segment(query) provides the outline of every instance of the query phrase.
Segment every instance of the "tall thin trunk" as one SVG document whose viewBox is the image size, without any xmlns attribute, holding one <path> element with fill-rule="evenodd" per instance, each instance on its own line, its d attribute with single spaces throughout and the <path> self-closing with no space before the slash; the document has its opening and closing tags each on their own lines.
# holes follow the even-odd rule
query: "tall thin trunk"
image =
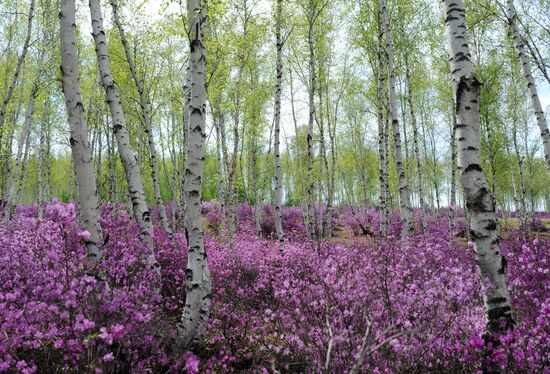
<svg viewBox="0 0 550 374">
<path fill-rule="evenodd" d="M 101 5 L 100 0 L 90 0 L 89 4 L 92 23 L 92 34 L 95 44 L 98 65 L 103 86 L 107 97 L 107 101 L 111 114 L 113 125 L 113 129 L 117 142 L 119 154 L 125 171 L 128 188 L 128 193 L 131 203 L 134 217 L 141 228 L 141 238 L 153 254 L 149 259 L 149 265 L 155 268 L 160 278 L 160 268 L 154 256 L 153 231 L 150 212 L 146 203 L 143 185 L 140 173 L 140 168 L 138 160 L 131 147 L 129 135 L 127 128 L 121 101 L 118 92 L 111 70 L 110 58 L 108 54 L 108 47 L 103 23 Z"/>
<path fill-rule="evenodd" d="M 113 11 L 113 17 L 121 38 L 121 40 L 133 80 L 140 96 L 140 102 L 141 110 L 148 142 L 148 148 L 150 159 L 151 173 L 156 205 L 158 209 L 163 229 L 171 236 L 172 232 L 168 222 L 167 216 L 160 189 L 159 175 L 157 155 L 151 121 L 150 108 L 150 104 L 145 91 L 143 81 L 138 77 L 134 62 L 126 36 L 125 32 L 119 17 L 117 9 L 117 5 L 115 0 L 109 0 Z"/>
<path fill-rule="evenodd" d="M 323 201 L 321 201 L 324 194 L 324 188 L 322 187 L 323 169 L 326 173 L 326 182 L 327 190 L 330 183 L 329 163 L 328 162 L 325 138 L 325 118 L 323 115 L 323 90 L 320 86 L 318 91 L 319 103 L 319 110 L 316 116 L 316 120 L 319 130 L 319 151 L 322 161 L 319 167 L 319 182 L 321 193 L 319 193 L 319 220 L 318 229 L 319 237 L 325 237 L 325 231 L 322 208 L 321 210 Z M 326 201 L 328 209 L 328 198 Z"/>
<path fill-rule="evenodd" d="M 282 179 L 282 173 L 280 155 L 280 128 L 281 106 L 282 80 L 283 71 L 282 54 L 283 42 L 281 33 L 282 13 L 282 0 L 277 0 L 276 27 L 275 33 L 276 35 L 276 47 L 277 51 L 276 64 L 276 81 L 275 98 L 274 121 L 274 152 L 275 174 L 275 226 L 277 238 L 279 242 L 283 242 L 284 238 L 281 219 L 281 211 L 282 189 L 281 185 Z"/>
<path fill-rule="evenodd" d="M 513 123 L 512 135 L 514 147 L 515 152 L 518 164 L 518 171 L 520 183 L 520 197 L 521 211 L 520 220 L 521 224 L 525 224 L 525 215 L 527 210 L 526 197 L 526 188 L 525 184 L 524 175 L 523 165 L 524 159 L 521 155 L 517 138 L 517 131 L 515 119 Z M 525 151 L 528 152 L 528 150 Z"/>
<path fill-rule="evenodd" d="M 1 179 L 0 180 L 2 184 L 0 191 L 0 207 L 5 206 L 5 202 L 9 188 L 11 172 L 12 170 L 12 151 L 13 143 L 15 132 L 15 128 L 9 128 L 8 131 L 7 140 L 3 148 L 1 143 L 0 146 L 0 151 L 4 150 L 0 160 L 1 164 L 0 173 L 6 177 Z M 16 121 L 13 122 L 16 123 Z"/>
<path fill-rule="evenodd" d="M 338 120 L 339 101 L 342 95 L 340 94 L 335 103 L 334 116 L 331 120 L 328 108 L 328 102 L 327 105 L 327 112 L 328 124 L 327 122 L 328 129 L 330 152 L 331 155 L 330 160 L 330 168 L 328 172 L 328 177 L 327 206 L 325 224 L 325 230 L 326 238 L 330 240 L 332 237 L 332 217 L 335 195 L 335 180 L 336 158 L 337 158 L 336 151 L 336 128 Z M 327 86 L 327 97 L 328 95 L 328 84 Z"/>
<path fill-rule="evenodd" d="M 258 178 L 257 161 L 257 143 L 255 135 L 251 135 L 251 155 L 250 162 L 252 181 L 252 188 L 254 204 L 254 220 L 256 228 L 257 233 L 259 234 L 261 230 L 260 222 L 261 220 L 261 216 L 259 198 L 259 193 L 257 183 Z M 252 120 L 255 121 L 255 119 Z"/>
<path fill-rule="evenodd" d="M 19 206 L 21 201 L 24 190 L 25 173 L 28 162 L 29 150 L 31 143 L 31 137 L 29 132 L 25 140 L 24 148 L 23 157 L 21 165 L 21 170 L 18 177 L 16 191 L 15 189 L 15 194 L 13 198 L 14 205 L 15 207 Z"/>
<path fill-rule="evenodd" d="M 483 173 L 480 155 L 480 84 L 473 73 L 465 21 L 465 11 L 462 0 L 443 0 L 447 40 L 449 50 L 457 121 L 459 168 L 468 210 L 471 218 L 470 231 L 474 244 L 474 251 L 480 272 L 487 326 L 486 333 L 502 333 L 513 327 L 514 323 L 512 317 L 511 298 L 507 288 L 506 273 L 507 261 L 500 253 L 498 238 L 498 224 L 495 213 L 495 207 Z"/>
<path fill-rule="evenodd" d="M 48 126 L 49 116 L 49 102 L 47 102 L 44 111 L 43 117 L 40 125 L 39 144 L 37 166 L 37 195 L 38 215 L 38 219 L 43 219 L 44 208 L 43 203 L 44 197 L 43 174 L 43 169 L 45 150 L 45 146 L 46 126 Z"/>
<path fill-rule="evenodd" d="M 385 176 L 385 189 L 386 201 L 385 220 L 389 225 L 389 219 L 390 209 L 392 208 L 393 204 L 392 192 L 390 186 L 390 152 L 391 148 L 390 141 L 390 125 L 389 121 L 390 117 L 388 112 L 386 110 L 384 118 L 384 148 L 385 158 L 384 156 L 385 164 L 384 170 Z"/>
<path fill-rule="evenodd" d="M 412 219 L 412 214 L 408 187 L 402 158 L 400 130 L 396 102 L 395 83 L 396 79 L 395 74 L 394 61 L 393 40 L 391 33 L 389 19 L 387 13 L 387 8 L 385 0 L 380 0 L 381 15 L 386 43 L 386 48 L 389 83 L 388 87 L 389 93 L 389 102 L 394 138 L 394 147 L 395 161 L 398 175 L 399 187 L 399 202 L 402 227 L 402 234 L 404 239 L 413 234 L 414 227 L 414 223 Z"/>
<path fill-rule="evenodd" d="M 7 91 L 3 99 L 2 103 L 0 107 L 0 144 L 2 144 L 3 129 L 8 105 L 14 92 L 16 86 L 18 82 L 19 75 L 29 47 L 32 33 L 32 23 L 34 16 L 35 0 L 31 0 L 29 7 L 28 13 L 28 17 L 26 37 L 24 43 L 22 51 L 17 61 L 14 74 L 12 78 Z"/>
<path fill-rule="evenodd" d="M 522 38 L 517 25 L 517 14 L 514 5 L 513 0 L 507 0 L 508 13 L 507 15 L 509 28 L 522 66 L 522 71 L 530 93 L 531 99 L 537 122 L 541 135 L 543 143 L 544 155 L 550 173 L 550 132 L 548 128 L 547 121 L 538 94 L 536 85 L 534 80 L 529 62 L 525 52 Z"/>
<path fill-rule="evenodd" d="M 86 241 L 86 270 L 93 273 L 97 265 L 101 262 L 102 252 L 100 245 L 101 235 L 101 229 L 98 222 L 99 214 L 95 175 L 93 168 L 92 152 L 88 138 L 88 129 L 84 114 L 79 82 L 79 65 L 77 60 L 76 39 L 75 0 L 61 0 L 59 16 L 60 22 L 61 64 L 62 78 L 62 84 L 70 129 L 70 141 L 78 188 L 78 196 L 80 216 L 84 229 L 90 233 L 90 237 Z"/>
<path fill-rule="evenodd" d="M 232 197 L 230 188 L 232 188 L 229 184 L 229 172 L 231 167 L 230 164 L 230 160 L 228 152 L 227 142 L 226 135 L 225 118 L 226 117 L 222 116 L 219 123 L 220 131 L 221 149 L 224 162 L 224 174 L 227 178 L 226 202 L 225 211 L 221 213 L 224 214 L 224 219 L 228 222 L 230 218 L 229 210 L 232 209 L 230 201 Z"/>
<path fill-rule="evenodd" d="M 388 180 L 387 181 L 386 162 L 386 144 L 387 142 L 384 121 L 384 107 L 383 94 L 385 77 L 384 73 L 383 54 L 383 32 L 379 18 L 378 51 L 378 72 L 377 89 L 378 111 L 377 122 L 378 120 L 378 141 L 379 163 L 380 213 L 380 234 L 383 239 L 387 236 L 387 227 L 388 223 L 387 216 L 388 209 L 387 194 L 386 195 Z"/>
<path fill-rule="evenodd" d="M 5 222 L 9 221 L 13 212 L 14 206 L 16 202 L 16 197 L 17 189 L 22 172 L 21 171 L 22 168 L 23 154 L 26 143 L 30 135 L 36 97 L 38 93 L 38 79 L 36 79 L 30 94 L 24 122 L 18 143 L 16 156 L 13 173 L 8 190 L 5 204 L 5 208 L 3 212 L 4 216 L 3 218 Z"/>
<path fill-rule="evenodd" d="M 46 174 L 45 178 L 46 182 L 45 189 L 45 202 L 51 202 L 53 193 L 52 194 L 53 185 L 52 176 L 51 143 L 51 125 L 48 125 L 46 129 L 46 144 L 45 149 L 46 171 L 45 169 Z"/>
<path fill-rule="evenodd" d="M 430 131 L 428 134 L 432 156 L 432 172 L 434 188 L 436 202 L 437 212 L 438 216 L 441 206 L 440 189 L 437 172 L 437 152 L 434 131 Z M 425 131 L 424 121 L 422 125 L 423 127 L 423 131 Z"/>
<path fill-rule="evenodd" d="M 103 138 L 100 123 L 96 123 L 97 133 L 97 144 L 96 167 L 96 180 L 98 193 L 98 197 L 100 196 L 99 191 L 101 187 L 102 181 L 101 179 L 102 159 Z"/>
<path fill-rule="evenodd" d="M 218 199 L 220 203 L 221 219 L 221 232 L 225 231 L 226 219 L 226 196 L 224 166 L 225 161 L 222 157 L 222 146 L 221 133 L 220 126 L 221 128 L 221 123 L 224 119 L 221 112 L 218 107 L 217 109 L 212 111 L 214 116 L 213 121 L 215 129 L 216 135 L 216 146 L 217 168 L 218 174 L 217 178 L 218 190 Z"/>
<path fill-rule="evenodd" d="M 304 188 L 303 183 L 304 178 L 303 177 L 302 150 L 299 143 L 299 136 L 298 123 L 295 105 L 295 101 L 293 80 L 292 69 L 289 70 L 290 88 L 290 101 L 293 121 L 295 133 L 295 142 L 296 154 L 298 169 L 299 182 L 296 187 L 298 191 L 296 198 L 297 201 L 303 201 L 303 192 Z"/>
<path fill-rule="evenodd" d="M 108 201 L 113 203 L 116 197 L 117 186 L 116 188 L 116 175 L 114 155 L 113 146 L 114 141 L 113 138 L 114 134 L 109 131 L 107 121 L 105 121 L 104 125 L 105 127 L 107 148 L 108 168 L 108 176 L 109 184 L 108 197 Z"/>
<path fill-rule="evenodd" d="M 416 162 L 416 169 L 418 184 L 418 190 L 420 206 L 421 218 L 422 226 L 424 234 L 428 234 L 428 229 L 426 213 L 426 206 L 424 198 L 423 183 L 423 177 L 421 160 L 418 142 L 418 128 L 416 120 L 416 115 L 414 109 L 413 93 L 408 62 L 408 56 L 405 52 L 405 71 L 406 75 L 407 97 L 413 132 L 413 145 Z"/>
<path fill-rule="evenodd" d="M 247 49 L 248 27 L 248 8 L 245 0 L 244 1 L 244 10 L 243 35 L 243 44 L 237 74 L 236 89 L 235 96 L 234 109 L 233 140 L 233 151 L 231 157 L 230 166 L 228 174 L 228 188 L 229 238 L 231 247 L 233 247 L 233 240 L 237 227 L 237 198 L 234 184 L 237 171 L 237 162 L 240 136 L 239 132 L 241 109 L 241 89 L 243 73 L 246 61 Z M 244 174 L 241 173 L 243 178 L 243 188 L 244 186 Z"/>
<path fill-rule="evenodd" d="M 308 102 L 309 110 L 307 140 L 307 157 L 308 161 L 307 170 L 307 178 L 306 195 L 307 207 L 306 218 L 309 234 L 313 237 L 315 233 L 315 220 L 314 207 L 315 197 L 314 193 L 315 183 L 313 172 L 313 168 L 314 162 L 313 157 L 313 147 L 314 121 L 316 116 L 315 95 L 316 83 L 315 60 L 314 37 L 315 27 L 315 19 L 316 17 L 314 4 L 310 1 L 309 8 L 308 25 L 309 71 L 309 88 L 308 86 L 309 100 Z"/>
<path fill-rule="evenodd" d="M 206 113 L 205 48 L 203 41 L 203 24 L 206 20 L 206 1 L 196 0 L 188 0 L 189 33 L 190 53 L 189 60 L 191 67 L 191 100 L 189 110 L 189 131 L 188 136 L 186 178 L 184 188 L 185 197 L 187 204 L 185 220 L 186 224 L 186 235 L 189 243 L 186 273 L 186 296 L 185 305 L 182 316 L 177 328 L 177 334 L 174 344 L 174 354 L 179 355 L 191 347 L 193 343 L 202 343 L 204 336 L 211 303 L 211 284 L 206 252 L 204 244 L 203 231 L 201 220 L 201 197 L 205 150 L 205 117 Z"/>
</svg>

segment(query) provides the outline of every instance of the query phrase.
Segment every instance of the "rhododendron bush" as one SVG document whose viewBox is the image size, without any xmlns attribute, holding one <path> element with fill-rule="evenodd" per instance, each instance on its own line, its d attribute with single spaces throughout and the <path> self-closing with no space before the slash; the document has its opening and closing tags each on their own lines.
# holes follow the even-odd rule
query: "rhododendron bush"
<svg viewBox="0 0 550 374">
<path fill-rule="evenodd" d="M 12 221 L 0 225 L 0 372 L 52 372 L 56 371 L 105 373 L 122 372 L 275 372 L 348 372 L 364 356 L 360 372 L 475 372 L 492 361 L 508 372 L 549 372 L 550 273 L 548 259 L 550 240 L 541 233 L 507 232 L 500 248 L 508 260 L 508 278 L 514 301 L 515 330 L 488 347 L 483 338 L 485 318 L 472 246 L 463 238 L 451 239 L 446 215 L 430 219 L 429 235 L 422 235 L 419 221 L 416 235 L 403 247 L 397 226 L 390 228 L 390 236 L 383 240 L 357 228 L 366 224 L 376 233 L 379 219 L 375 210 L 355 212 L 341 208 L 335 215 L 335 239 L 320 243 L 306 239 L 302 209 L 282 210 L 287 242 L 283 246 L 273 239 L 272 208 L 262 209 L 262 233 L 258 237 L 249 206 L 239 207 L 239 229 L 232 248 L 221 227 L 221 215 L 216 204 L 205 205 L 203 211 L 207 226 L 206 244 L 213 283 L 212 305 L 205 344 L 180 357 L 172 357 L 169 349 L 185 300 L 186 240 L 180 231 L 172 239 L 161 229 L 155 228 L 155 248 L 162 271 L 162 280 L 147 266 L 149 253 L 139 240 L 139 230 L 121 206 L 104 205 L 101 220 L 104 238 L 102 269 L 106 282 L 83 272 L 84 243 L 89 234 L 79 228 L 74 204 L 54 203 L 47 207 L 43 221 L 36 218 L 36 208 L 22 207 Z"/>
</svg>

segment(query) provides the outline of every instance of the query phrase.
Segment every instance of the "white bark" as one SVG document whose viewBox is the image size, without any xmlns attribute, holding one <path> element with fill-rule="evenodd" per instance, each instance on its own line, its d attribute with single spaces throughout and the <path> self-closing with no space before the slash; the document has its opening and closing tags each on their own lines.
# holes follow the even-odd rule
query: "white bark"
<svg viewBox="0 0 550 374">
<path fill-rule="evenodd" d="M 457 207 L 456 192 L 456 180 L 457 158 L 456 136 L 457 128 L 456 114 L 454 110 L 452 116 L 453 120 L 451 126 L 451 140 L 450 144 L 451 150 L 451 179 L 450 202 L 449 212 L 450 228 L 450 232 L 453 236 L 455 225 L 455 220 Z M 453 105 L 454 107 L 454 100 Z"/>
<path fill-rule="evenodd" d="M 416 163 L 416 169 L 418 180 L 418 190 L 420 206 L 421 218 L 422 226 L 424 234 L 428 234 L 428 230 L 426 212 L 426 204 L 424 198 L 423 183 L 423 176 L 418 140 L 418 128 L 416 120 L 416 115 L 414 109 L 413 92 L 411 84 L 410 72 L 408 64 L 408 57 L 405 51 L 405 67 L 407 91 L 407 98 L 413 131 L 413 145 Z"/>
<path fill-rule="evenodd" d="M 281 184 L 282 178 L 282 173 L 280 155 L 280 128 L 281 106 L 282 76 L 283 72 L 282 55 L 283 42 L 281 33 L 282 13 L 282 0 L 277 0 L 276 27 L 275 33 L 276 35 L 276 47 L 277 51 L 276 64 L 276 83 L 275 98 L 274 121 L 274 147 L 275 169 L 275 226 L 277 238 L 279 242 L 284 242 L 284 237 L 281 219 L 281 212 L 282 190 Z"/>
<path fill-rule="evenodd" d="M 218 174 L 217 178 L 218 190 L 218 199 L 220 204 L 221 218 L 221 233 L 225 230 L 226 207 L 225 204 L 226 199 L 225 197 L 226 195 L 224 171 L 224 163 L 225 161 L 222 157 L 222 143 L 221 138 L 220 123 L 224 121 L 222 113 L 218 110 L 212 110 L 214 118 L 213 123 L 215 128 L 216 136 L 216 145 L 217 167 Z"/>
<path fill-rule="evenodd" d="M 314 30 L 316 14 L 314 4 L 311 2 L 308 17 L 308 37 L 309 59 L 309 88 L 308 86 L 309 100 L 308 104 L 309 110 L 307 140 L 307 175 L 306 198 L 307 203 L 306 222 L 310 236 L 313 237 L 315 233 L 315 226 L 314 207 L 315 197 L 314 190 L 315 182 L 313 174 L 313 142 L 314 122 L 316 114 L 315 97 L 316 80 L 315 63 L 314 35 L 315 29 Z"/>
<path fill-rule="evenodd" d="M 513 327 L 514 322 L 512 318 L 511 298 L 507 288 L 506 275 L 506 259 L 500 254 L 497 231 L 498 225 L 493 201 L 482 169 L 480 155 L 480 115 L 479 108 L 480 85 L 473 72 L 465 20 L 465 11 L 462 0 L 443 0 L 447 40 L 450 58 L 457 124 L 459 168 L 468 210 L 471 219 L 470 228 L 471 237 L 474 241 L 474 251 L 481 278 L 488 333 L 503 332 Z"/>
<path fill-rule="evenodd" d="M 393 40 L 391 33 L 386 4 L 384 0 L 380 0 L 381 12 L 381 16 L 386 43 L 386 47 L 388 70 L 388 86 L 389 104 L 393 130 L 394 148 L 395 160 L 399 183 L 399 203 L 403 238 L 413 234 L 414 224 L 412 216 L 409 193 L 402 157 L 400 130 L 396 104 L 395 81 L 396 81 L 394 63 Z"/>
<path fill-rule="evenodd" d="M 30 95 L 23 126 L 18 143 L 13 173 L 7 194 L 4 211 L 3 210 L 4 218 L 3 216 L 4 222 L 8 222 L 12 215 L 17 198 L 16 194 L 19 181 L 21 177 L 22 171 L 23 152 L 30 134 L 35 101 L 38 91 L 38 79 L 36 79 L 32 89 Z"/>
<path fill-rule="evenodd" d="M 119 17 L 116 0 L 109 0 L 113 11 L 113 18 L 119 32 L 127 61 L 129 66 L 132 77 L 140 96 L 140 104 L 148 142 L 148 147 L 150 158 L 151 173 L 155 200 L 159 213 L 163 229 L 167 232 L 169 236 L 173 236 L 169 225 L 163 200 L 161 195 L 160 188 L 157 155 L 151 121 L 150 106 L 145 90 L 143 82 L 138 76 L 126 36 L 125 32 Z"/>
<path fill-rule="evenodd" d="M 150 212 L 146 203 L 143 185 L 140 173 L 140 169 L 138 161 L 132 149 L 122 106 L 116 85 L 112 74 L 110 60 L 103 22 L 100 0 L 90 0 L 89 2 L 92 24 L 92 34 L 95 44 L 97 58 L 102 84 L 106 93 L 108 105 L 110 110 L 113 123 L 113 129 L 117 142 L 119 154 L 125 171 L 128 188 L 128 193 L 131 203 L 134 217 L 141 228 L 141 236 L 143 241 L 153 253 L 150 259 L 150 265 L 155 268 L 160 277 L 160 269 L 154 257 L 153 233 L 153 229 Z"/>
<path fill-rule="evenodd" d="M 15 71 L 7 91 L 3 99 L 2 103 L 0 107 L 0 145 L 2 142 L 3 128 L 8 105 L 14 92 L 16 86 L 18 82 L 19 75 L 29 47 L 32 31 L 32 23 L 34 16 L 35 0 L 31 0 L 29 8 L 27 28 L 27 32 L 22 51 L 17 61 Z"/>
<path fill-rule="evenodd" d="M 185 307 L 178 327 L 173 349 L 175 355 L 179 355 L 196 343 L 201 343 L 204 335 L 211 302 L 211 283 L 206 251 L 204 245 L 203 230 L 201 220 L 201 196 L 205 149 L 206 84 L 205 77 L 205 46 L 203 40 L 203 24 L 206 20 L 206 1 L 196 0 L 188 0 L 189 33 L 191 77 L 191 100 L 189 110 L 189 118 L 186 177 L 184 188 L 185 198 L 187 202 L 186 213 L 186 232 L 189 245 L 188 250 L 188 259 L 186 273 L 186 296 Z"/>
<path fill-rule="evenodd" d="M 27 165 L 28 157 L 29 153 L 29 149 L 31 145 L 31 140 L 30 131 L 29 131 L 25 140 L 24 150 L 23 157 L 21 165 L 21 169 L 18 177 L 17 184 L 14 197 L 13 196 L 14 207 L 20 206 L 22 196 L 24 189 L 25 173 Z"/>
<path fill-rule="evenodd" d="M 537 122 L 542 137 L 545 160 L 550 173 L 550 132 L 548 128 L 547 121 L 538 94 L 536 85 L 534 80 L 529 62 L 525 52 L 522 38 L 517 25 L 517 14 L 514 5 L 513 0 L 507 0 L 508 12 L 507 17 L 511 35 L 514 41 L 516 51 L 517 51 L 522 68 L 523 75 L 530 93 L 531 99 Z"/>
<path fill-rule="evenodd" d="M 520 223 L 522 226 L 525 222 L 525 217 L 527 209 L 526 198 L 526 190 L 524 177 L 523 164 L 524 159 L 520 152 L 519 146 L 517 138 L 517 130 L 515 121 L 515 117 L 514 120 L 512 133 L 514 148 L 518 164 L 518 170 L 520 185 L 520 198 L 521 208 L 520 215 Z M 514 181 L 514 187 L 515 185 L 515 179 Z M 518 208 L 516 205 L 516 211 Z"/>
<path fill-rule="evenodd" d="M 385 238 L 387 234 L 387 227 L 388 223 L 387 216 L 388 208 L 386 191 L 388 182 L 386 176 L 386 154 L 385 150 L 387 141 L 384 123 L 384 111 L 383 94 L 385 77 L 384 73 L 383 54 L 383 31 L 379 16 L 378 29 L 378 72 L 377 89 L 378 111 L 378 115 L 377 119 L 378 123 L 378 140 L 379 162 L 379 185 L 380 191 L 379 195 L 380 203 L 380 208 L 379 212 L 380 218 L 380 234 L 382 238 Z"/>
<path fill-rule="evenodd" d="M 95 175 L 93 168 L 92 151 L 88 139 L 88 129 L 84 114 L 79 82 L 78 56 L 76 46 L 75 4 L 75 0 L 60 0 L 60 33 L 62 84 L 70 129 L 70 140 L 73 162 L 77 181 L 80 216 L 84 229 L 90 233 L 90 237 L 86 242 L 86 254 L 85 262 L 86 270 L 92 272 L 101 261 L 102 253 L 100 248 L 101 230 L 98 222 L 99 214 Z"/>
<path fill-rule="evenodd" d="M 45 149 L 45 138 L 46 134 L 45 127 L 48 125 L 47 120 L 49 115 L 50 114 L 46 112 L 40 126 L 39 145 L 37 165 L 37 195 L 38 215 L 38 219 L 42 219 L 44 211 L 43 200 L 44 200 L 43 195 L 44 190 L 43 183 L 43 169 Z M 48 105 L 45 109 L 45 111 L 49 111 Z"/>
</svg>

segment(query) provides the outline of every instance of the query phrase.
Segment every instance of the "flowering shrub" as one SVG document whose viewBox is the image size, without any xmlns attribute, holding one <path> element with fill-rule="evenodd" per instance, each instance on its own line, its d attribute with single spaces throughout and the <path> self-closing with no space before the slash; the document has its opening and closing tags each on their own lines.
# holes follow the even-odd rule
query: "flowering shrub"
<svg viewBox="0 0 550 374">
<path fill-rule="evenodd" d="M 0 371 L 27 373 L 57 371 L 109 373 L 122 372 L 239 372 L 348 372 L 363 349 L 366 353 L 361 372 L 475 372 L 487 363 L 495 363 L 508 372 L 543 372 L 550 365 L 549 334 L 550 301 L 547 290 L 550 280 L 548 265 L 549 239 L 512 230 L 501 243 L 501 251 L 508 259 L 509 284 L 514 303 L 515 331 L 498 338 L 498 344 L 488 348 L 483 340 L 484 318 L 479 281 L 471 245 L 449 237 L 447 216 L 429 220 L 429 235 L 410 238 L 407 248 L 401 245 L 396 216 L 392 215 L 388 238 L 378 238 L 379 216 L 373 209 L 360 212 L 372 227 L 375 237 L 353 236 L 345 245 L 336 240 L 318 245 L 306 238 L 302 208 L 284 208 L 282 212 L 286 243 L 281 245 L 270 237 L 255 236 L 252 210 L 245 205 L 239 207 L 239 229 L 232 249 L 223 234 L 211 229 L 205 239 L 213 283 L 212 306 L 204 348 L 175 359 L 169 356 L 169 347 L 185 301 L 186 240 L 182 232 L 176 232 L 172 240 L 156 225 L 154 238 L 157 257 L 162 270 L 162 282 L 147 265 L 149 252 L 139 241 L 139 230 L 120 204 L 102 206 L 101 224 L 105 241 L 100 269 L 108 285 L 83 271 L 84 242 L 89 234 L 78 229 L 74 204 L 49 204 L 43 220 L 37 220 L 33 208 L 20 209 L 12 221 L 0 227 Z M 342 207 L 335 213 L 334 226 L 352 226 L 351 213 Z M 220 209 L 214 205 L 205 209 L 206 221 L 211 228 L 219 225 Z M 262 209 L 264 223 L 273 215 L 272 207 Z"/>
</svg>

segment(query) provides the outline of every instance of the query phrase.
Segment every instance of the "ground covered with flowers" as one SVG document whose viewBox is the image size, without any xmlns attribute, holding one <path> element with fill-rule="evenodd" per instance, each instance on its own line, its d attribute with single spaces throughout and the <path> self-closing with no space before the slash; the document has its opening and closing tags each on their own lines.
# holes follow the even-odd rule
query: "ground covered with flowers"
<svg viewBox="0 0 550 374">
<path fill-rule="evenodd" d="M 378 238 L 378 216 L 375 211 L 340 208 L 335 215 L 332 240 L 318 243 L 307 238 L 303 222 L 303 212 L 299 207 L 282 210 L 287 243 L 280 245 L 273 238 L 273 208 L 264 207 L 260 235 L 254 226 L 251 208 L 244 205 L 239 208 L 239 230 L 232 249 L 220 226 L 222 216 L 214 203 L 204 204 L 206 243 L 213 283 L 213 301 L 205 346 L 176 359 L 168 351 L 185 299 L 184 275 L 186 256 L 185 236 L 178 231 L 171 240 L 161 229 L 155 229 L 155 244 L 162 270 L 162 283 L 147 265 L 146 250 L 140 242 L 137 227 L 120 206 L 104 205 L 101 222 L 105 239 L 102 269 L 107 275 L 109 288 L 97 287 L 96 279 L 82 272 L 85 233 L 78 229 L 74 204 L 54 203 L 48 206 L 43 220 L 36 219 L 36 207 L 21 207 L 12 222 L 0 225 L 0 372 L 93 372 L 97 373 L 154 372 L 220 373 L 225 372 L 348 372 L 357 364 L 360 353 L 365 357 L 359 372 L 377 373 L 476 372 L 489 362 L 510 373 L 549 373 L 550 272 L 549 267 L 550 240 L 543 228 L 501 228 L 501 250 L 508 260 L 508 274 L 517 328 L 488 349 L 483 342 L 484 315 L 476 267 L 464 220 L 460 219 L 452 239 L 445 211 L 429 219 L 429 235 L 423 235 L 420 226 L 406 247 L 400 244 L 397 226 L 392 226 L 388 238 Z"/>
</svg>

